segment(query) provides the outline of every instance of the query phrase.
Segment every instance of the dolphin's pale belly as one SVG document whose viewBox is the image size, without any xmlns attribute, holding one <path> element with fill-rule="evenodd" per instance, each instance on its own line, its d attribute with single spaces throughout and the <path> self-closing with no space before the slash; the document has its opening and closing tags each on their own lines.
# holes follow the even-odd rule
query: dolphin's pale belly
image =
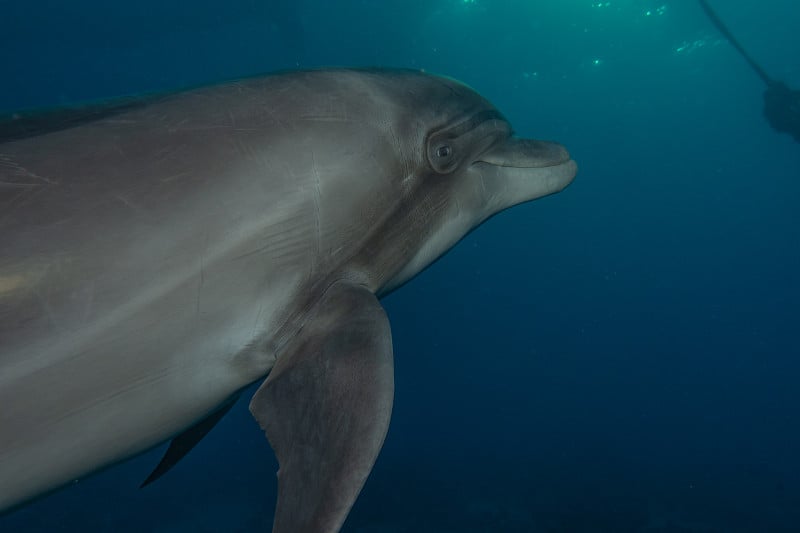
<svg viewBox="0 0 800 533">
<path fill-rule="evenodd" d="M 64 132 L 42 139 L 0 145 L 0 469 L 0 509 L 157 444 L 208 413 L 238 389 L 264 375 L 275 361 L 273 334 L 284 324 L 299 290 L 312 281 L 318 243 L 312 187 L 305 187 L 302 175 L 294 177 L 293 187 L 283 186 L 238 153 L 238 167 L 219 167 L 234 143 L 189 147 L 185 145 L 161 152 L 162 161 L 126 166 L 125 154 L 115 153 L 114 125 L 82 132 L 81 145 L 92 149 L 76 151 Z M 188 155 L 195 158 L 193 174 L 182 174 Z M 267 196 L 263 190 L 283 190 L 283 194 Z"/>
</svg>

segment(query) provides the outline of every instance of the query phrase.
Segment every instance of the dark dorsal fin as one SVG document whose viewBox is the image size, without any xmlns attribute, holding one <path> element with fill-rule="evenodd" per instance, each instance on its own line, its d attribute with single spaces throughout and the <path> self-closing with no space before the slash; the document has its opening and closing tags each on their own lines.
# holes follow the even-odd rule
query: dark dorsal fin
<svg viewBox="0 0 800 533">
<path fill-rule="evenodd" d="M 68 129 L 102 119 L 111 117 L 143 106 L 165 96 L 162 94 L 152 94 L 148 95 L 123 97 L 105 101 L 71 105 L 66 107 L 50 108 L 7 113 L 0 115 L 0 143 L 8 142 Z"/>
<path fill-rule="evenodd" d="M 210 431 L 234 405 L 239 396 L 238 393 L 213 412 L 174 438 L 171 442 L 168 448 L 160 462 L 147 478 L 139 487 L 142 488 L 153 482 L 165 474 L 193 449 Z"/>
</svg>

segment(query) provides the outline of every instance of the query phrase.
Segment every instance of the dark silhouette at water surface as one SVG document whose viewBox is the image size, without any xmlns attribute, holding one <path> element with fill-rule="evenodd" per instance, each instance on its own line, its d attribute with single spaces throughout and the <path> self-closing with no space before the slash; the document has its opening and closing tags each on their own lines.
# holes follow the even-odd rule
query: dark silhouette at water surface
<svg viewBox="0 0 800 533">
<path fill-rule="evenodd" d="M 712 22 L 742 56 L 765 83 L 767 87 L 764 93 L 764 107 L 763 112 L 768 122 L 775 130 L 791 135 L 796 141 L 800 143 L 800 90 L 794 90 L 787 86 L 784 82 L 772 79 L 758 63 L 754 60 L 733 35 L 711 7 L 706 0 L 699 0 L 700 4 Z"/>
</svg>

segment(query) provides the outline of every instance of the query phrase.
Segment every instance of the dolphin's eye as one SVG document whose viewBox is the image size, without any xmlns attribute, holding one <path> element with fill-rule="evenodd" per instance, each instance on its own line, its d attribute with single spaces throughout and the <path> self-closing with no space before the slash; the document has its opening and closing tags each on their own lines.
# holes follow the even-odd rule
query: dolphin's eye
<svg viewBox="0 0 800 533">
<path fill-rule="evenodd" d="M 434 134 L 433 138 L 429 138 L 427 142 L 427 154 L 428 162 L 433 170 L 440 174 L 446 174 L 451 172 L 458 168 L 462 154 L 464 151 L 459 139 L 450 137 L 445 131 L 445 134 Z"/>
</svg>

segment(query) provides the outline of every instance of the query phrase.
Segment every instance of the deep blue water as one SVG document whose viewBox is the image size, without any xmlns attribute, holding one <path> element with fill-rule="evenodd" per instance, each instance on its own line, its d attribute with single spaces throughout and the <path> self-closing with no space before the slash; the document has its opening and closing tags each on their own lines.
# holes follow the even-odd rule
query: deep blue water
<svg viewBox="0 0 800 533">
<path fill-rule="evenodd" d="M 712 26 L 694 1 L 495 0 L 191 1 L 116 3 L 0 0 L 0 109 L 10 110 L 190 85 L 285 68 L 335 65 L 412 67 L 462 79 L 495 102 L 521 135 L 562 141 L 581 166 L 577 180 L 563 193 L 512 209 L 490 220 L 410 284 L 383 300 L 394 328 L 396 392 L 393 420 L 383 452 L 344 528 L 348 532 L 800 532 L 800 144 L 770 128 L 761 114 L 762 83 Z M 159 459 L 163 446 L 0 518 L 0 531 L 245 532 L 269 530 L 274 502 L 276 461 L 247 408 L 248 395 L 183 462 L 154 486 L 136 489 Z M 794 0 L 716 0 L 718 12 L 771 75 L 800 88 L 800 5 Z"/>
</svg>

